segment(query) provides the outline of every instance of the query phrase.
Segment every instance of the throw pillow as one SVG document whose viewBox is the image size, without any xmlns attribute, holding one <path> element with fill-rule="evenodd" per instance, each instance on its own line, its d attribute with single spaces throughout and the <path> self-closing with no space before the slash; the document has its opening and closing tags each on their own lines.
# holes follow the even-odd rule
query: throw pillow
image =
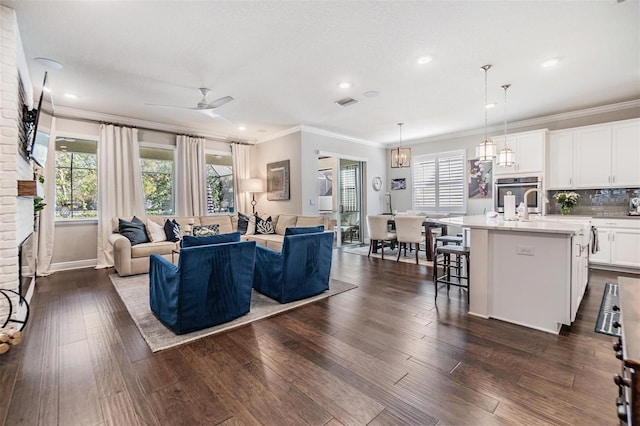
<svg viewBox="0 0 640 426">
<path fill-rule="evenodd" d="M 258 234 L 275 234 L 275 230 L 273 224 L 271 216 L 265 219 L 261 218 L 256 214 L 255 217 L 256 224 L 256 228 L 255 233 Z"/>
<path fill-rule="evenodd" d="M 219 224 L 213 224 L 211 225 L 201 225 L 193 226 L 192 231 L 192 235 L 197 237 L 201 236 L 205 236 L 218 235 L 219 233 Z"/>
<path fill-rule="evenodd" d="M 147 219 L 146 228 L 149 238 L 153 242 L 157 242 L 166 241 L 167 239 L 163 226 L 160 225 L 150 219 Z"/>
<path fill-rule="evenodd" d="M 134 216 L 131 222 L 119 219 L 119 233 L 124 236 L 130 240 L 132 246 L 143 243 L 149 242 L 144 223 L 141 220 Z"/>
<path fill-rule="evenodd" d="M 179 224 L 174 220 L 167 219 L 164 225 L 164 229 L 167 241 L 176 242 L 180 241 L 182 238 L 182 234 L 181 229 Z"/>
<path fill-rule="evenodd" d="M 302 234 L 315 233 L 324 232 L 324 226 L 317 226 L 313 227 L 292 227 L 286 228 L 284 236 L 293 235 L 298 235 Z"/>
<path fill-rule="evenodd" d="M 195 237 L 197 236 L 184 236 L 182 248 L 197 246 L 217 244 L 235 242 L 240 242 L 240 232 L 234 232 L 234 233 L 205 236 Z"/>
<path fill-rule="evenodd" d="M 238 213 L 238 231 L 243 235 L 251 235 L 255 234 L 255 217 L 250 215 L 245 215 L 239 212 Z"/>
</svg>

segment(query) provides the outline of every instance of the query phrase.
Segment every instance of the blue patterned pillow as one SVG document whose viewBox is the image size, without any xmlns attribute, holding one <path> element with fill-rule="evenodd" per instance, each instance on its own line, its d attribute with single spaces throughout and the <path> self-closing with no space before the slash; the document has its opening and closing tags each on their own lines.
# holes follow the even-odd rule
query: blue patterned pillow
<svg viewBox="0 0 640 426">
<path fill-rule="evenodd" d="M 270 215 L 267 219 L 261 219 L 257 214 L 255 215 L 256 225 L 255 234 L 275 234 L 275 229 Z"/>
<path fill-rule="evenodd" d="M 285 232 L 285 236 L 292 235 L 306 234 L 311 233 L 315 233 L 324 232 L 324 227 L 325 226 L 321 225 L 320 226 L 310 227 L 290 227 L 286 228 Z"/>
</svg>

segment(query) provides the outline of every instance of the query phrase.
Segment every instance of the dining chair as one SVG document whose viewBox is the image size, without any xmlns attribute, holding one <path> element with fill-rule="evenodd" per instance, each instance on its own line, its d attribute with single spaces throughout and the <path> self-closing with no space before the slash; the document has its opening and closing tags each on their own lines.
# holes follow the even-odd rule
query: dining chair
<svg viewBox="0 0 640 426">
<path fill-rule="evenodd" d="M 384 250 L 385 242 L 389 242 L 393 246 L 397 240 L 395 232 L 389 232 L 388 228 L 389 216 L 387 215 L 367 215 L 367 224 L 370 241 L 368 256 L 369 258 L 375 246 L 377 250 L 378 245 L 380 245 L 382 259 L 384 259 Z"/>
<path fill-rule="evenodd" d="M 399 246 L 397 261 L 399 261 L 401 250 L 404 246 L 405 257 L 406 255 L 407 244 L 416 244 L 415 253 L 416 264 L 419 264 L 419 250 L 420 244 L 425 242 L 425 237 L 422 232 L 423 230 L 423 225 L 424 217 L 420 216 L 397 216 L 395 219 L 395 224 L 397 239 Z"/>
</svg>

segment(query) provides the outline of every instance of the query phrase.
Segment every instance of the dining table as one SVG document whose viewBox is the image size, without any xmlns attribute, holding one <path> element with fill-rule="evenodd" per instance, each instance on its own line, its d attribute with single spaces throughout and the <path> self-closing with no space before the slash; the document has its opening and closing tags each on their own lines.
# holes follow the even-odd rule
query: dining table
<svg viewBox="0 0 640 426">
<path fill-rule="evenodd" d="M 425 246 L 426 257 L 428 261 L 432 261 L 433 259 L 434 240 L 432 232 L 432 229 L 440 229 L 440 235 L 444 236 L 447 235 L 447 225 L 434 220 L 430 220 L 427 216 L 422 224 L 424 228 L 424 232 L 426 241 L 426 248 Z M 390 216 L 388 223 L 389 230 L 391 231 L 395 230 L 395 216 Z M 378 244 L 374 244 L 372 251 L 373 253 L 377 253 Z"/>
</svg>

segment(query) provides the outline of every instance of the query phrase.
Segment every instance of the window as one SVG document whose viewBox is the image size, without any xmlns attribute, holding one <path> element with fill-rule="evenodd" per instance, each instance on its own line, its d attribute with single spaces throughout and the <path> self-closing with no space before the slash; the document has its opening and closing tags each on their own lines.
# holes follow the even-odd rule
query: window
<svg viewBox="0 0 640 426">
<path fill-rule="evenodd" d="M 465 154 L 464 150 L 455 151 L 424 155 L 414 157 L 413 170 L 413 209 L 437 212 L 465 213 L 466 209 L 465 196 Z"/>
<path fill-rule="evenodd" d="M 358 164 L 349 164 L 342 167 L 340 173 L 341 196 L 342 212 L 357 212 L 358 210 L 357 188 L 358 170 Z"/>
<path fill-rule="evenodd" d="M 207 205 L 208 213 L 227 212 L 234 212 L 233 172 L 232 159 L 231 155 L 206 154 L 207 195 Z"/>
<path fill-rule="evenodd" d="M 55 219 L 97 218 L 97 141 L 80 139 L 68 137 L 56 137 L 55 184 L 56 188 L 55 203 Z"/>
<path fill-rule="evenodd" d="M 145 206 L 146 213 L 150 215 L 175 215 L 174 181 L 174 150 L 170 148 L 157 148 L 142 145 L 140 148 L 140 159 Z"/>
</svg>

